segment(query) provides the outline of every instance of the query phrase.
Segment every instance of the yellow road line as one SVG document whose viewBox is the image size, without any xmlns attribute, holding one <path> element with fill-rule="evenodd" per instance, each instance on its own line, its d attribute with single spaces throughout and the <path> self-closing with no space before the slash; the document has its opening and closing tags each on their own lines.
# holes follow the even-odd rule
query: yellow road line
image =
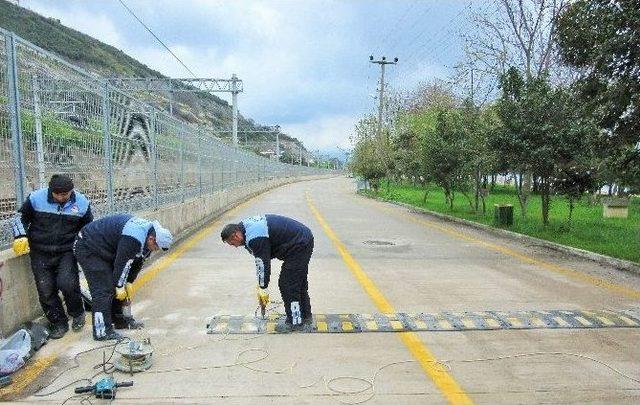
<svg viewBox="0 0 640 405">
<path fill-rule="evenodd" d="M 30 384 L 51 365 L 58 356 L 50 355 L 37 359 L 32 363 L 17 372 L 11 376 L 13 383 L 5 388 L 0 389 L 0 399 L 4 400 L 6 397 L 17 395 Z"/>
<path fill-rule="evenodd" d="M 432 379 L 436 386 L 451 404 L 472 404 L 471 400 L 446 369 L 438 365 L 436 358 L 414 332 L 402 332 L 397 334 L 401 340 L 420 364 L 425 373 Z M 358 263 L 351 255 L 316 208 L 308 194 L 307 195 L 307 202 L 316 219 L 340 254 L 343 260 L 354 276 L 371 298 L 379 310 L 384 313 L 395 313 L 396 311 L 374 283 L 367 275 Z"/>
<path fill-rule="evenodd" d="M 518 259 L 525 263 L 531 264 L 552 272 L 599 287 L 607 289 L 629 298 L 640 299 L 640 291 L 629 288 L 615 283 L 555 264 L 536 259 L 526 254 L 521 253 L 503 246 L 481 240 L 427 220 L 415 217 L 406 213 L 384 207 L 374 203 L 373 206 L 381 210 L 383 210 L 430 228 L 435 229 L 459 239 L 465 240 L 480 245 L 484 247 Z"/>
</svg>

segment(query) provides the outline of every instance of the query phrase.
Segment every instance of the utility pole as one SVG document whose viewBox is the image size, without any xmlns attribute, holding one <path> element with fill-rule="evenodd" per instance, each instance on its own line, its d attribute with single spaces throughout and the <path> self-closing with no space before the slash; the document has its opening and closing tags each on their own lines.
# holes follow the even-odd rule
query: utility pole
<svg viewBox="0 0 640 405">
<path fill-rule="evenodd" d="M 370 62 L 375 64 L 379 64 L 381 68 L 381 72 L 379 88 L 379 98 L 378 121 L 378 136 L 380 140 L 382 136 L 382 130 L 383 126 L 382 122 L 382 118 L 384 98 L 384 82 L 385 66 L 388 64 L 397 64 L 399 58 L 395 57 L 393 61 L 387 61 L 385 55 L 379 60 L 374 60 L 373 54 L 369 58 Z"/>
<path fill-rule="evenodd" d="M 276 142 L 276 159 L 279 163 L 280 159 L 280 145 L 279 138 L 280 126 L 278 125 L 275 126 Z"/>
<path fill-rule="evenodd" d="M 239 92 L 238 85 L 238 79 L 236 74 L 232 74 L 231 81 L 232 105 L 232 137 L 234 146 L 238 146 L 238 120 L 237 97 Z"/>
</svg>

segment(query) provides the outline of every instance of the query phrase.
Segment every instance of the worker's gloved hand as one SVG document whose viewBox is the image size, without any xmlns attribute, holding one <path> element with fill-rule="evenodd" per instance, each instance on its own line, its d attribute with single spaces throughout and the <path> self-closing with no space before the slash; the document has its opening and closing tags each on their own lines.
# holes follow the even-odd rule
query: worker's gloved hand
<svg viewBox="0 0 640 405">
<path fill-rule="evenodd" d="M 116 287 L 115 292 L 115 298 L 118 300 L 122 301 L 126 299 L 127 297 L 127 293 L 125 287 Z"/>
<path fill-rule="evenodd" d="M 27 237 L 23 236 L 15 239 L 13 243 L 13 250 L 15 254 L 19 256 L 22 255 L 29 253 L 30 251 L 29 245 Z"/>
<path fill-rule="evenodd" d="M 266 289 L 260 288 L 258 285 L 257 290 L 257 294 L 258 302 L 261 307 L 266 307 L 269 303 L 269 293 L 267 289 L 265 288 Z"/>
<path fill-rule="evenodd" d="M 126 283 L 125 286 L 121 287 L 116 287 L 115 292 L 115 298 L 118 300 L 132 299 L 134 291 L 132 283 Z"/>
<path fill-rule="evenodd" d="M 134 296 L 135 291 L 134 287 L 132 283 L 127 282 L 125 285 L 125 291 L 127 295 L 128 299 L 132 300 Z"/>
</svg>

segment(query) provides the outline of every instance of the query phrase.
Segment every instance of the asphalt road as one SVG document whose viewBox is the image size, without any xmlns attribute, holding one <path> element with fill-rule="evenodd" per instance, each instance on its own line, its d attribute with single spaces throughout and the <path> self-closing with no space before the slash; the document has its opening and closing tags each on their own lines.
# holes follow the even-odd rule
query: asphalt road
<svg viewBox="0 0 640 405">
<path fill-rule="evenodd" d="M 257 335 L 206 335 L 207 318 L 217 315 L 253 315 L 255 308 L 255 272 L 252 257 L 243 249 L 226 246 L 219 239 L 222 224 L 265 212 L 291 216 L 310 226 L 316 237 L 309 278 L 311 301 L 314 313 L 436 312 L 543 310 L 638 310 L 640 303 L 640 277 L 567 255 L 412 212 L 404 208 L 356 196 L 353 179 L 337 178 L 292 184 L 268 192 L 233 209 L 161 260 L 141 280 L 133 308 L 134 315 L 146 323 L 146 328 L 128 336 L 149 337 L 155 348 L 151 370 L 132 376 L 116 374 L 118 380 L 135 380 L 134 386 L 117 391 L 117 403 L 313 404 L 318 403 L 416 404 L 433 403 L 581 403 L 640 403 L 640 383 L 627 377 L 640 379 L 640 328 L 550 329 L 435 332 Z M 34 390 L 51 382 L 56 375 L 74 365 L 74 354 L 99 345 L 89 340 L 89 328 L 46 345 L 38 356 L 54 363 L 20 395 L 18 400 L 62 402 L 73 394 L 72 386 L 85 385 L 82 381 L 47 397 L 33 397 Z M 78 379 L 90 377 L 99 371 L 92 368 L 102 361 L 103 349 L 79 355 L 78 366 L 66 372 L 40 393 L 48 393 Z M 279 300 L 276 281 L 280 265 L 274 259 L 271 290 L 272 300 Z M 77 397 L 67 403 L 79 403 Z"/>
</svg>

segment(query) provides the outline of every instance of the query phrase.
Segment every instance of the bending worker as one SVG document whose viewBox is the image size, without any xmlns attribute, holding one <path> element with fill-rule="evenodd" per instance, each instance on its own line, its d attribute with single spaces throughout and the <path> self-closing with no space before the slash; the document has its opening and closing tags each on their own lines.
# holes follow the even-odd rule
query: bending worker
<svg viewBox="0 0 640 405">
<path fill-rule="evenodd" d="M 255 258 L 256 270 L 258 282 L 257 290 L 259 303 L 263 308 L 269 302 L 268 289 L 271 271 L 270 260 L 275 257 L 283 261 L 278 282 L 286 314 L 286 321 L 284 325 L 278 324 L 278 332 L 285 332 L 311 327 L 312 323 L 312 315 L 308 287 L 308 268 L 314 245 L 314 239 L 311 230 L 300 222 L 284 216 L 267 214 L 248 218 L 238 223 L 227 224 L 221 232 L 222 241 L 234 247 L 244 246 Z"/>
<path fill-rule="evenodd" d="M 31 264 L 40 303 L 49 324 L 50 338 L 57 339 L 63 337 L 69 329 L 68 318 L 59 295 L 60 290 L 64 298 L 67 313 L 72 319 L 72 329 L 77 332 L 85 325 L 85 316 L 80 289 L 77 263 L 72 250 L 74 241 L 79 230 L 93 219 L 89 201 L 82 193 L 75 191 L 71 178 L 63 175 L 52 175 L 48 188 L 39 189 L 31 193 L 18 210 L 19 214 L 13 222 L 14 243 L 13 250 L 18 255 L 30 253 Z"/>
<path fill-rule="evenodd" d="M 152 252 L 160 249 L 167 250 L 172 244 L 172 234 L 157 222 L 153 222 L 127 214 L 119 214 L 101 218 L 82 228 L 76 240 L 74 249 L 77 259 L 85 274 L 92 299 L 92 314 L 93 336 L 95 340 L 119 340 L 122 336 L 113 328 L 137 328 L 143 326 L 131 317 L 123 317 L 121 303 L 114 302 L 114 297 L 118 300 L 131 299 L 133 292 L 132 284 L 140 270 L 144 261 Z"/>
</svg>

